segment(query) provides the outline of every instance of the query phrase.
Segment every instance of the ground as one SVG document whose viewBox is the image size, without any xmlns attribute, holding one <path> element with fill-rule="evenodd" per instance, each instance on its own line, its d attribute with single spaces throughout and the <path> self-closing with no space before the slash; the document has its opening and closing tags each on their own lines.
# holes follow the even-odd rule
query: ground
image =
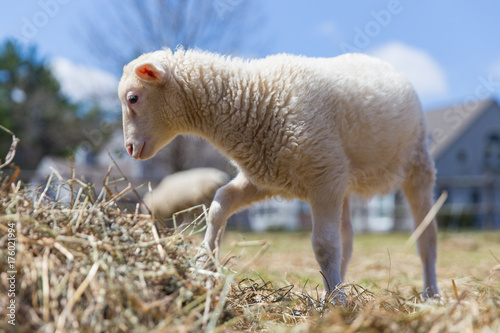
<svg viewBox="0 0 500 333">
<path fill-rule="evenodd" d="M 410 294 L 413 288 L 419 290 L 422 286 L 420 261 L 414 245 L 405 251 L 403 248 L 410 235 L 403 233 L 391 234 L 361 234 L 355 236 L 353 257 L 347 275 L 347 282 L 358 284 L 372 291 L 380 289 L 398 290 L 404 294 Z M 307 281 L 307 289 L 322 288 L 321 277 L 310 243 L 310 232 L 258 233 L 230 231 L 225 234 L 222 249 L 223 257 L 229 250 L 234 254 L 243 256 L 240 260 L 244 262 L 253 256 L 262 246 L 234 247 L 231 243 L 243 241 L 267 240 L 270 244 L 269 249 L 254 262 L 248 275 L 253 278 L 259 275 L 266 279 L 283 285 L 292 284 L 302 287 Z M 454 279 L 459 293 L 467 290 L 469 281 L 478 280 L 486 284 L 497 282 L 500 278 L 500 232 L 463 232 L 459 233 L 440 233 L 439 240 L 437 271 L 441 293 L 446 297 L 451 297 L 454 293 L 452 281 Z"/>
</svg>

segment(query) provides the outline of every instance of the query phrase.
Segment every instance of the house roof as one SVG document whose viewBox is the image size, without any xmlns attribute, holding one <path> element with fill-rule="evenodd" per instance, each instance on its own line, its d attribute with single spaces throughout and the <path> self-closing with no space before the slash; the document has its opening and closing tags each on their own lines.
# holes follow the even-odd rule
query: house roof
<svg viewBox="0 0 500 333">
<path fill-rule="evenodd" d="M 460 104 L 450 107 L 428 112 L 426 113 L 429 136 L 430 136 L 430 151 L 434 159 L 438 158 L 447 150 L 449 146 L 459 138 L 477 119 L 494 105 L 499 106 L 494 99 L 488 99 L 466 104 Z"/>
</svg>

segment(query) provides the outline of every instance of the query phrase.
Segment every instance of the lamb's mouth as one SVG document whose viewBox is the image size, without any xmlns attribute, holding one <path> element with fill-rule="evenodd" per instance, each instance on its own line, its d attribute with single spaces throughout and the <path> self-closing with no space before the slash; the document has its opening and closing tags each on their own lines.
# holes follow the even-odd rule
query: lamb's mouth
<svg viewBox="0 0 500 333">
<path fill-rule="evenodd" d="M 140 146 L 140 147 L 137 152 L 136 156 L 132 156 L 136 159 L 143 159 L 142 157 L 144 150 L 144 149 L 146 145 L 146 141 L 144 140 Z"/>
</svg>

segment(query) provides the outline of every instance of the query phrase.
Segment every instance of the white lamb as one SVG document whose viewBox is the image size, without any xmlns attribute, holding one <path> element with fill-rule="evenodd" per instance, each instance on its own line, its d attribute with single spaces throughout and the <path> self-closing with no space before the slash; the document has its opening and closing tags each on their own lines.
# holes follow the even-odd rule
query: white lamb
<svg viewBox="0 0 500 333">
<path fill-rule="evenodd" d="M 254 202 L 274 196 L 303 199 L 311 205 L 313 218 L 312 245 L 323 276 L 325 292 L 329 293 L 342 283 L 352 254 L 353 232 L 350 219 L 349 197 L 353 193 L 367 197 L 402 186 L 418 226 L 432 206 L 432 192 L 435 175 L 434 165 L 426 146 L 426 126 L 417 95 L 409 82 L 389 64 L 366 55 L 348 54 L 332 58 L 309 58 L 282 54 L 261 59 L 247 61 L 195 50 L 178 50 L 174 53 L 167 49 L 140 56 L 125 67 L 118 91 L 122 103 L 125 144 L 128 153 L 137 159 L 149 159 L 178 134 L 192 133 L 207 139 L 238 165 L 240 172 L 232 181 L 218 190 L 209 210 L 208 227 L 204 241 L 209 248 L 217 253 L 228 216 Z M 438 295 L 435 268 L 437 253 L 437 227 L 435 219 L 417 241 L 423 268 L 425 298 Z"/>
<path fill-rule="evenodd" d="M 152 192 L 148 192 L 144 195 L 143 200 L 147 207 L 141 207 L 142 213 L 148 213 L 148 208 L 152 211 L 155 217 L 162 219 L 170 219 L 174 213 L 202 204 L 208 205 L 213 199 L 217 189 L 227 183 L 230 179 L 228 174 L 217 169 L 211 168 L 195 168 L 189 170 L 178 172 L 165 177 Z"/>
</svg>

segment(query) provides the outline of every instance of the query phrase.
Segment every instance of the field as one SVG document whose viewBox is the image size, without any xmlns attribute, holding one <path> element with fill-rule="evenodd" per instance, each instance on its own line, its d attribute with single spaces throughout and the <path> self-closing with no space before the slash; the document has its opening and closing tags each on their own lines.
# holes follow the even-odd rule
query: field
<svg viewBox="0 0 500 333">
<path fill-rule="evenodd" d="M 500 232 L 440 234 L 438 276 L 442 296 L 440 300 L 422 301 L 418 294 L 421 288 L 420 265 L 414 246 L 404 247 L 410 234 L 360 234 L 355 237 L 354 255 L 344 289 L 345 305 L 322 302 L 320 277 L 307 232 L 253 233 L 227 232 L 224 238 L 221 265 L 212 263 L 201 269 L 195 263 L 203 230 L 203 221 L 175 230 L 162 228 L 152 222 L 151 217 L 120 208 L 119 201 L 131 188 L 116 193 L 110 183 L 98 194 L 91 186 L 73 178 L 52 188 L 52 199 L 43 187 L 34 192 L 27 192 L 6 177 L 0 184 L 0 331 L 39 332 L 313 332 L 500 332 Z M 59 202 L 57 196 L 63 186 L 73 195 L 65 202 Z"/>
<path fill-rule="evenodd" d="M 381 289 L 398 290 L 403 293 L 411 294 L 412 290 L 421 288 L 421 268 L 415 245 L 404 251 L 404 246 L 410 235 L 402 233 L 390 233 L 388 234 L 360 234 L 355 237 L 353 258 L 350 265 L 347 278 L 348 282 L 359 284 L 372 291 Z M 269 249 L 252 264 L 252 271 L 266 279 L 283 284 L 292 283 L 297 286 L 307 282 L 308 289 L 322 284 L 321 279 L 311 246 L 309 232 L 257 233 L 232 231 L 225 234 L 223 252 L 232 251 L 236 256 L 243 252 L 240 260 L 244 261 L 254 255 L 260 246 L 247 247 L 242 250 L 238 247 L 231 246 L 231 243 L 245 241 L 266 241 L 270 244 Z M 487 284 L 495 282 L 500 276 L 495 269 L 500 269 L 500 262 L 496 260 L 500 255 L 500 232 L 463 232 L 461 233 L 440 233 L 439 245 L 438 270 L 441 291 L 446 298 L 453 297 L 454 293 L 451 280 L 455 280 L 458 289 L 466 286 L 468 281 L 479 279 Z"/>
<path fill-rule="evenodd" d="M 496 319 L 500 314 L 499 301 L 500 283 L 500 232 L 465 232 L 461 233 L 441 233 L 439 243 L 438 276 L 440 290 L 443 297 L 440 301 L 421 302 L 418 296 L 421 286 L 421 276 L 420 263 L 414 246 L 405 251 L 404 246 L 410 234 L 363 234 L 355 236 L 354 253 L 346 282 L 357 290 L 350 290 L 353 303 L 361 302 L 353 314 L 357 318 L 346 317 L 342 319 L 344 323 L 339 325 L 339 316 L 334 314 L 338 309 L 324 315 L 317 321 L 304 320 L 306 330 L 317 331 L 342 331 L 349 328 L 349 331 L 422 331 L 450 331 L 465 332 L 488 327 L 498 332 L 500 322 Z M 294 284 L 294 292 L 307 293 L 313 297 L 321 292 L 321 279 L 310 244 L 310 233 L 271 233 L 259 234 L 230 232 L 226 234 L 223 250 L 241 253 L 238 247 L 231 247 L 230 242 L 264 240 L 271 244 L 266 253 L 253 262 L 251 272 L 244 274 L 255 280 L 271 281 L 276 288 Z M 242 261 L 253 256 L 258 247 L 246 247 L 241 256 Z M 358 296 L 366 290 L 369 300 Z M 272 326 L 276 323 L 267 323 Z"/>
</svg>

